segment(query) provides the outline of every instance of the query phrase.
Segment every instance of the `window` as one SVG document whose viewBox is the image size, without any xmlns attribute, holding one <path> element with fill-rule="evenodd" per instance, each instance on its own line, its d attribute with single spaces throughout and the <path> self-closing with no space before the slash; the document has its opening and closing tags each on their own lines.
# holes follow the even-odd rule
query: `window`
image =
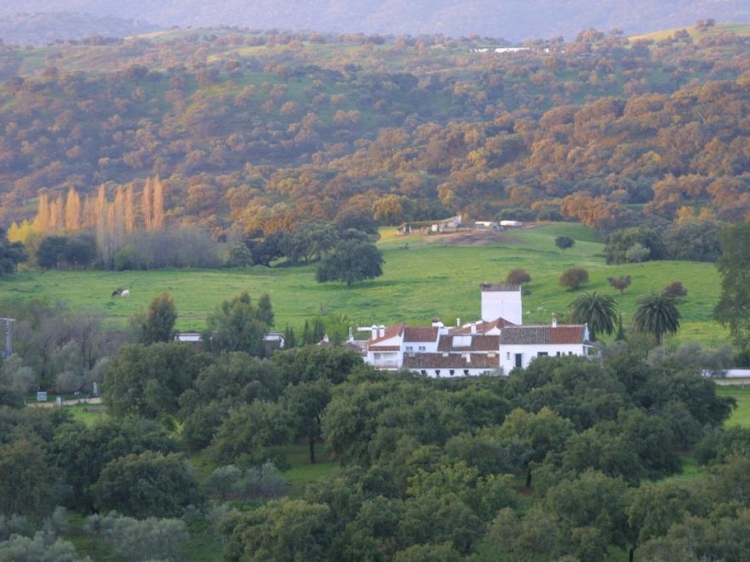
<svg viewBox="0 0 750 562">
<path fill-rule="evenodd" d="M 408 352 L 412 352 L 413 350 L 413 346 L 406 346 L 405 349 Z"/>
<path fill-rule="evenodd" d="M 440 371 L 441 370 L 437 369 L 435 371 L 436 376 L 439 377 L 440 377 Z"/>
<path fill-rule="evenodd" d="M 515 355 L 515 367 L 523 367 L 523 358 L 522 354 L 518 353 L 516 354 Z"/>
<path fill-rule="evenodd" d="M 422 375 L 427 375 L 427 371 L 426 370 L 422 370 L 420 371 Z"/>
<path fill-rule="evenodd" d="M 556 354 L 557 357 L 560 357 L 561 356 L 561 352 L 559 351 L 557 351 Z"/>
<path fill-rule="evenodd" d="M 506 357 L 507 360 L 510 360 L 511 358 L 511 353 L 509 352 L 507 352 Z"/>
<path fill-rule="evenodd" d="M 468 369 L 464 369 L 464 375 L 468 376 L 469 375 L 469 371 Z"/>
<path fill-rule="evenodd" d="M 451 369 L 449 372 L 452 377 L 455 373 L 455 370 Z"/>
<path fill-rule="evenodd" d="M 538 357 L 548 356 L 548 352 L 539 352 L 538 355 Z"/>
<path fill-rule="evenodd" d="M 426 351 L 426 346 L 419 346 L 418 349 L 421 353 L 422 352 Z"/>
<path fill-rule="evenodd" d="M 380 353 L 374 353 L 374 360 L 376 361 L 380 361 L 382 357 L 382 354 Z"/>
</svg>

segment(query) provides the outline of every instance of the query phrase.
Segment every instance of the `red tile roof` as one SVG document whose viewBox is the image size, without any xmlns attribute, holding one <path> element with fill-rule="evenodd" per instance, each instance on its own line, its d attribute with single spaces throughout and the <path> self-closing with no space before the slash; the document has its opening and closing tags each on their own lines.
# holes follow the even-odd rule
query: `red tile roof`
<svg viewBox="0 0 750 562">
<path fill-rule="evenodd" d="M 464 355 L 452 353 L 451 354 L 433 353 L 404 354 L 403 368 L 410 370 L 435 369 L 482 369 L 491 370 L 500 368 L 499 353 L 492 356 L 485 354 L 471 354 L 471 360 L 468 362 Z"/>
<path fill-rule="evenodd" d="M 501 331 L 500 340 L 500 345 L 523 345 L 556 344 L 580 344 L 584 343 L 585 331 L 585 325 L 566 325 L 553 327 L 544 325 L 546 326 L 518 326 L 506 327 Z"/>
<path fill-rule="evenodd" d="M 439 328 L 435 327 L 410 327 L 406 326 L 404 332 L 404 342 L 434 342 L 438 339 Z"/>
</svg>

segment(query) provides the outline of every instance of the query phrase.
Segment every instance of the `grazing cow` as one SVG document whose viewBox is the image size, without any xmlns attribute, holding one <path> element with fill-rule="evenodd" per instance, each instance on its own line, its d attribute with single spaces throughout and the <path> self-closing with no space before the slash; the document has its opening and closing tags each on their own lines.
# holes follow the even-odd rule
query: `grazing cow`
<svg viewBox="0 0 750 562">
<path fill-rule="evenodd" d="M 129 297 L 130 295 L 130 291 L 126 289 L 121 292 L 121 296 L 124 297 Z"/>
<path fill-rule="evenodd" d="M 123 290 L 122 288 L 117 288 L 112 292 L 111 297 L 118 296 L 119 296 L 122 294 Z"/>
</svg>

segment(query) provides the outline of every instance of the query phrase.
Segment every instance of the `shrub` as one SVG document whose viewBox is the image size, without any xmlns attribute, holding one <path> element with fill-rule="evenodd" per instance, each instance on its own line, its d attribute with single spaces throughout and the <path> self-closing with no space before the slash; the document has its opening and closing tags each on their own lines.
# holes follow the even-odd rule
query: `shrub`
<svg viewBox="0 0 750 562">
<path fill-rule="evenodd" d="M 561 286 L 566 287 L 570 290 L 579 290 L 588 280 L 588 271 L 582 268 L 571 268 L 562 273 L 559 282 Z"/>
<path fill-rule="evenodd" d="M 531 281 L 531 277 L 529 273 L 525 270 L 521 268 L 517 268 L 510 271 L 507 277 L 507 283 L 515 285 L 521 285 L 527 283 Z"/>
<path fill-rule="evenodd" d="M 664 294 L 671 297 L 678 298 L 686 297 L 688 293 L 686 288 L 679 281 L 675 281 L 666 287 L 662 292 Z"/>
<path fill-rule="evenodd" d="M 632 279 L 630 275 L 625 276 L 621 276 L 618 278 L 608 277 L 608 281 L 611 286 L 615 289 L 620 291 L 621 295 L 624 294 L 624 290 L 631 285 Z"/>
</svg>

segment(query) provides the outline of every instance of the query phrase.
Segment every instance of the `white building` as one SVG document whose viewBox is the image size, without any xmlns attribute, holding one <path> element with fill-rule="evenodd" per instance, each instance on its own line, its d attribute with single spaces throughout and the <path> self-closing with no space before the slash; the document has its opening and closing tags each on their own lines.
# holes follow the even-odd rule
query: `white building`
<svg viewBox="0 0 750 562">
<path fill-rule="evenodd" d="M 523 314 L 520 285 L 481 284 L 481 320 L 448 328 L 435 319 L 430 327 L 409 327 L 403 322 L 389 327 L 373 325 L 366 347 L 365 362 L 379 369 L 417 371 L 432 377 L 472 376 L 486 373 L 506 374 L 516 367 L 524 368 L 538 356 L 589 355 L 592 347 L 587 325 L 557 325 L 556 320 L 550 325 L 522 326 Z"/>
</svg>

